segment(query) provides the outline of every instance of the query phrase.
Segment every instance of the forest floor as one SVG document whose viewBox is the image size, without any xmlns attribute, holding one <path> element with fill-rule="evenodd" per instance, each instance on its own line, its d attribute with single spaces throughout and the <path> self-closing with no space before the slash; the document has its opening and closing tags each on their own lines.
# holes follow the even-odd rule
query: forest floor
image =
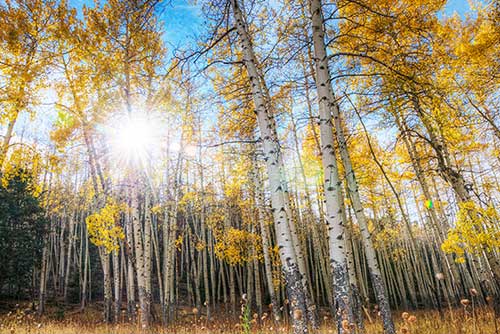
<svg viewBox="0 0 500 334">
<path fill-rule="evenodd" d="M 76 308 L 72 310 L 63 310 L 59 307 L 53 307 L 49 308 L 46 316 L 38 317 L 20 306 L 15 310 L 0 314 L 0 334 L 131 334 L 135 333 L 190 334 L 221 334 L 252 333 L 259 334 L 282 333 L 292 333 L 291 327 L 285 324 L 276 324 L 270 319 L 255 319 L 247 324 L 251 327 L 248 333 L 243 330 L 244 325 L 241 319 L 231 319 L 221 314 L 216 314 L 213 321 L 207 321 L 203 315 L 196 316 L 190 311 L 182 310 L 180 314 L 180 320 L 169 326 L 154 325 L 149 331 L 141 331 L 140 325 L 124 322 L 111 325 L 105 324 L 101 321 L 102 315 L 97 306 L 88 307 L 84 312 L 78 312 Z M 397 332 L 403 334 L 500 334 L 500 319 L 495 324 L 493 312 L 490 308 L 477 308 L 473 311 L 470 305 L 468 309 L 462 309 L 447 310 L 441 314 L 437 311 L 421 311 L 408 312 L 398 311 L 394 313 Z M 337 333 L 331 317 L 322 315 L 320 328 L 310 333 L 324 334 Z M 371 320 L 365 319 L 366 334 L 383 334 L 380 320 L 376 315 L 372 315 Z"/>
</svg>

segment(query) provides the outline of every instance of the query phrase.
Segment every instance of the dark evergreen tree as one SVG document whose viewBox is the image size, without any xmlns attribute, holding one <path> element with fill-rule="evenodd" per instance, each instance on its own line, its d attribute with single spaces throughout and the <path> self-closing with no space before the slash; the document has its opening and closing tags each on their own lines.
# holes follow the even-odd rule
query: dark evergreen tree
<svg viewBox="0 0 500 334">
<path fill-rule="evenodd" d="M 0 275 L 0 295 L 18 298 L 26 297 L 33 290 L 33 270 L 39 267 L 39 262 L 41 257 L 43 237 L 47 224 L 47 220 L 44 216 L 39 200 L 32 190 L 32 179 L 21 171 L 7 181 L 0 183 L 0 259 L 1 266 Z"/>
</svg>

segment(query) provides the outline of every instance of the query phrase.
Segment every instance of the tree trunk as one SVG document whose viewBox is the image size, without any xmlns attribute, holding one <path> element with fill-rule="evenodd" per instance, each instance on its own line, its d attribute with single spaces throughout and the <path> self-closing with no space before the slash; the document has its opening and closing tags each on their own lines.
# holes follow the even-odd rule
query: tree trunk
<svg viewBox="0 0 500 334">
<path fill-rule="evenodd" d="M 120 266 L 118 250 L 114 250 L 112 253 L 113 276 L 114 294 L 114 309 L 113 307 L 114 314 L 114 318 L 115 322 L 119 322 L 120 317 L 121 301 L 120 277 Z"/>
<path fill-rule="evenodd" d="M 47 263 L 48 241 L 49 243 L 48 237 L 44 237 L 44 244 L 42 252 L 42 257 L 40 275 L 39 299 L 39 303 L 37 312 L 40 317 L 45 311 L 46 295 L 47 273 Z"/>
<path fill-rule="evenodd" d="M 6 159 L 11 139 L 13 134 L 13 130 L 17 120 L 19 112 L 15 112 L 14 116 L 10 119 L 7 127 L 7 131 L 4 137 L 4 138 L 0 152 L 0 172 L 3 168 L 3 165 Z"/>
<path fill-rule="evenodd" d="M 343 333 L 350 330 L 342 326 L 342 321 L 352 314 L 349 302 L 349 285 L 347 261 L 345 251 L 343 211 L 342 202 L 339 198 L 341 183 L 338 173 L 338 169 L 335 152 L 331 108 L 335 102 L 331 98 L 330 89 L 331 89 L 327 55 L 324 39 L 322 7 L 320 0 L 310 0 L 310 10 L 312 17 L 315 70 L 319 102 L 320 125 L 321 152 L 323 171 L 326 215 L 325 219 L 328 230 L 330 263 L 333 274 L 333 286 L 338 332 Z"/>
<path fill-rule="evenodd" d="M 346 175 L 349 192 L 360 228 L 372 279 L 373 285 L 382 316 L 383 320 L 384 329 L 387 334 L 394 334 L 395 330 L 384 284 L 377 261 L 376 255 L 368 228 L 358 190 L 358 186 L 353 169 L 342 127 L 339 107 L 332 89 L 328 65 L 328 59 L 324 42 L 324 33 L 321 2 L 320 0 L 310 0 L 312 18 L 315 53 L 316 71 L 320 71 L 322 74 L 317 73 L 317 79 L 318 98 L 321 104 L 325 106 L 333 116 L 337 138 L 339 145 L 339 149 Z M 322 125 L 326 128 L 328 120 L 324 120 Z"/>
<path fill-rule="evenodd" d="M 137 188 L 138 186 L 138 179 L 133 179 L 131 198 L 132 197 L 131 207 L 132 223 L 134 236 L 135 260 L 135 265 L 137 276 L 137 280 L 140 309 L 141 310 L 140 317 L 140 321 L 142 329 L 148 329 L 150 322 L 150 317 L 147 296 L 146 283 L 146 279 L 144 267 L 144 260 L 145 258 L 144 253 L 142 224 L 140 220 L 139 209 L 139 196 Z"/>
<path fill-rule="evenodd" d="M 113 320 L 112 305 L 113 301 L 112 294 L 112 290 L 110 264 L 110 257 L 102 247 L 100 247 L 99 250 L 104 278 L 104 321 L 106 323 L 111 323 Z"/>
<path fill-rule="evenodd" d="M 257 208 L 256 215 L 256 220 L 258 221 L 260 229 L 260 233 L 262 240 L 262 245 L 264 261 L 264 268 L 268 290 L 271 302 L 271 307 L 273 314 L 273 318 L 276 322 L 280 318 L 279 313 L 279 307 L 277 301 L 276 294 L 272 274 L 272 267 L 271 258 L 269 253 L 270 245 L 270 241 L 268 231 L 264 221 L 265 213 L 265 207 L 263 198 L 261 181 L 257 166 L 257 162 L 254 158 L 252 173 L 253 183 L 254 184 L 255 202 Z"/>
<path fill-rule="evenodd" d="M 127 268 L 127 313 L 129 320 L 135 320 L 136 311 L 135 288 L 135 275 L 134 260 L 134 242 L 132 220 L 131 213 L 128 213 L 126 217 L 126 242 Z"/>
<path fill-rule="evenodd" d="M 269 101 L 265 101 L 265 83 L 261 81 L 261 76 L 257 67 L 257 59 L 253 49 L 247 26 L 238 0 L 231 0 L 235 22 L 243 53 L 243 61 L 247 70 L 259 126 L 263 143 L 264 155 L 266 162 L 269 179 L 269 185 L 271 192 L 271 200 L 280 257 L 287 286 L 287 291 L 293 316 L 294 334 L 307 333 L 307 325 L 305 319 L 305 307 L 306 299 L 301 276 L 298 265 L 291 234 L 289 228 L 289 223 L 286 211 L 287 205 L 285 195 L 287 186 L 284 174 L 284 168 L 277 136 L 275 121 L 273 116 L 268 108 Z"/>
<path fill-rule="evenodd" d="M 151 235 L 152 231 L 151 216 L 151 202 L 151 196 L 149 186 L 146 186 L 145 194 L 144 209 L 144 271 L 145 303 L 145 312 L 147 312 L 149 318 L 151 315 L 152 289 L 151 284 L 152 246 L 152 239 Z"/>
</svg>

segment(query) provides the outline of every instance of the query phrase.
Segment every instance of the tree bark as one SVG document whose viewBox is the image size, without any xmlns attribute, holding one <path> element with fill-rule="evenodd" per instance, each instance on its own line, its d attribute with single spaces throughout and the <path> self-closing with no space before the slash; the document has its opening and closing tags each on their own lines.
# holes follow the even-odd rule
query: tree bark
<svg viewBox="0 0 500 334">
<path fill-rule="evenodd" d="M 373 285 L 382 316 L 384 329 L 387 334 L 395 334 L 395 329 L 384 284 L 377 260 L 370 233 L 368 230 L 367 222 L 359 194 L 358 187 L 348 150 L 341 122 L 339 106 L 334 94 L 329 72 L 328 59 L 324 42 L 324 33 L 321 0 L 310 0 L 310 9 L 312 16 L 313 31 L 315 50 L 315 61 L 317 65 L 316 70 L 324 74 L 317 74 L 318 79 L 316 83 L 318 91 L 318 98 L 321 104 L 324 105 L 333 116 L 339 149 L 345 171 L 349 193 L 352 201 L 358 223 L 360 226 L 363 243 L 365 248 Z"/>
<path fill-rule="evenodd" d="M 324 178 L 324 188 L 326 215 L 325 219 L 328 230 L 329 242 L 329 252 L 330 264 L 333 275 L 333 286 L 335 306 L 335 315 L 337 319 L 338 333 L 344 333 L 350 331 L 341 322 L 352 315 L 351 306 L 349 302 L 349 282 L 347 262 L 345 251 L 343 211 L 342 202 L 339 196 L 342 183 L 339 178 L 337 162 L 335 152 L 331 108 L 335 102 L 332 99 L 328 61 L 324 39 L 323 20 L 321 0 L 310 0 L 309 3 L 312 22 L 316 84 L 318 92 L 320 120 L 320 134 L 321 154 Z"/>
<path fill-rule="evenodd" d="M 146 281 L 144 266 L 144 260 L 143 231 L 142 224 L 140 220 L 139 209 L 139 196 L 137 188 L 139 180 L 135 178 L 132 182 L 131 206 L 132 224 L 134 236 L 135 260 L 135 267 L 137 275 L 137 280 L 140 309 L 141 310 L 140 317 L 141 328 L 145 329 L 148 328 L 150 324 L 150 320 L 149 307 L 147 298 Z"/>
<path fill-rule="evenodd" d="M 286 212 L 287 205 L 285 195 L 287 186 L 284 174 L 284 168 L 277 136 L 275 121 L 273 116 L 268 108 L 268 103 L 265 99 L 265 90 L 257 64 L 258 64 L 246 23 L 238 0 L 231 0 L 235 22 L 243 53 L 243 61 L 247 70 L 260 131 L 269 178 L 269 185 L 271 192 L 271 202 L 280 257 L 287 285 L 287 292 L 293 316 L 294 334 L 307 333 L 307 325 L 305 319 L 306 309 L 305 305 L 306 299 L 302 278 L 299 270 L 289 225 L 289 218 Z"/>
</svg>

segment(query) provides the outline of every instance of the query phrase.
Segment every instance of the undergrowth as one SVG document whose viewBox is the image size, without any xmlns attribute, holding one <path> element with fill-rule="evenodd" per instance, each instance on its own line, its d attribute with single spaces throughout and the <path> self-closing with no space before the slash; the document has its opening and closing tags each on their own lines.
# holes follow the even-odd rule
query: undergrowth
<svg viewBox="0 0 500 334">
<path fill-rule="evenodd" d="M 292 329 L 287 323 L 275 323 L 270 317 L 253 315 L 248 307 L 243 303 L 240 317 L 232 317 L 225 311 L 216 312 L 213 318 L 209 320 L 202 314 L 193 314 L 192 310 L 180 312 L 177 321 L 167 326 L 156 324 L 149 330 L 143 331 L 138 324 L 123 321 L 116 324 L 106 324 L 102 322 L 101 314 L 97 308 L 90 307 L 83 312 L 65 312 L 65 318 L 61 320 L 57 308 L 48 311 L 46 316 L 38 317 L 31 311 L 20 308 L 0 316 L 0 334 L 130 334 L 134 333 L 171 334 L 238 334 L 242 333 L 249 334 L 291 333 Z M 500 334 L 495 323 L 494 314 L 491 308 L 484 307 L 478 308 L 465 307 L 457 309 L 448 309 L 442 312 L 434 311 L 394 312 L 394 318 L 398 333 L 405 334 Z M 335 324 L 328 314 L 324 312 L 320 328 L 315 330 L 311 329 L 310 333 L 325 334 L 336 334 Z M 377 314 L 372 314 L 370 319 L 365 318 L 366 334 L 376 334 L 383 333 L 381 323 Z"/>
</svg>

